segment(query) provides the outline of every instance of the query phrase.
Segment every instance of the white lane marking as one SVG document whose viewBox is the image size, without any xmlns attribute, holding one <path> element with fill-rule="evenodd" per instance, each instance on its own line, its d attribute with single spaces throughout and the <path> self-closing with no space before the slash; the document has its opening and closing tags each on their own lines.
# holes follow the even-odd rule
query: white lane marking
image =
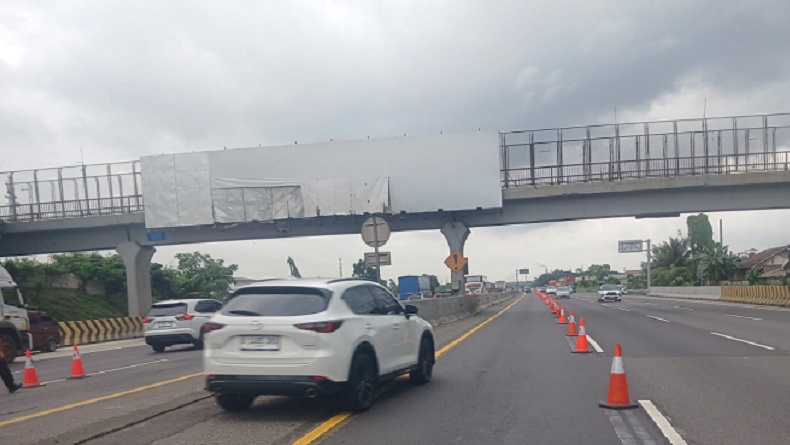
<svg viewBox="0 0 790 445">
<path fill-rule="evenodd" d="M 596 352 L 600 353 L 604 352 L 603 351 L 596 341 L 591 337 L 588 334 L 587 337 L 588 342 L 593 348 Z"/>
<path fill-rule="evenodd" d="M 656 407 L 651 400 L 638 400 L 639 403 L 651 418 L 661 431 L 664 436 L 668 439 L 671 445 L 688 445 L 687 443 L 674 428 L 669 421 Z"/>
<path fill-rule="evenodd" d="M 628 421 L 631 425 L 634 431 L 643 444 L 644 445 L 656 445 L 656 443 L 647 431 L 645 427 L 632 411 L 626 409 L 623 413 Z"/>
<path fill-rule="evenodd" d="M 623 445 L 637 445 L 636 439 L 631 435 L 622 418 L 617 411 L 606 409 L 604 409 L 614 429 L 616 434 L 620 440 Z"/>
<path fill-rule="evenodd" d="M 622 308 L 618 307 L 614 308 L 617 309 L 621 311 L 631 312 L 631 310 L 629 309 Z"/>
<path fill-rule="evenodd" d="M 670 321 L 666 319 L 659 317 L 649 315 L 645 315 L 648 317 L 652 319 L 653 319 L 664 322 L 670 323 Z"/>
<path fill-rule="evenodd" d="M 747 340 L 742 339 L 727 335 L 713 332 L 710 334 L 718 336 L 732 340 L 744 343 L 762 348 L 772 351 L 776 349 L 774 347 L 761 344 Z"/>
<path fill-rule="evenodd" d="M 647 302 L 643 303 L 646 305 L 656 305 L 658 304 Z"/>
<path fill-rule="evenodd" d="M 694 309 L 682 306 L 674 306 L 675 309 L 679 309 L 684 310 L 694 311 Z"/>
<path fill-rule="evenodd" d="M 160 359 L 154 361 L 135 364 L 127 366 L 112 369 L 104 370 L 86 374 L 88 376 L 93 376 L 100 375 L 117 371 L 136 368 L 141 366 L 159 363 L 168 361 L 168 359 Z M 40 383 L 45 384 L 66 381 L 66 378 L 43 382 Z"/>
<path fill-rule="evenodd" d="M 732 317 L 734 317 L 743 318 L 758 321 L 762 321 L 763 319 L 764 318 L 746 316 L 731 314 L 725 314 Z"/>
</svg>

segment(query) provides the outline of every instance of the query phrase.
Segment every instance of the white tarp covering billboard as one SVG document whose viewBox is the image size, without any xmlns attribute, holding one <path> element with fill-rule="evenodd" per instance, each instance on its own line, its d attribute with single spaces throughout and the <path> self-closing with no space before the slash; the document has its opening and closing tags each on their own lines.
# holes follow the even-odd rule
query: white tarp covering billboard
<svg viewBox="0 0 790 445">
<path fill-rule="evenodd" d="M 142 157 L 142 171 L 146 208 L 146 225 L 151 228 L 220 223 L 228 223 L 370 213 L 429 212 L 441 209 L 447 211 L 502 207 L 499 158 L 499 138 L 497 133 L 474 133 L 459 135 L 443 135 L 226 150 L 202 153 Z"/>
<path fill-rule="evenodd" d="M 141 157 L 142 185 L 145 198 L 151 200 L 145 202 L 146 227 L 169 227 L 213 224 L 211 193 L 209 175 L 209 160 L 208 153 L 187 153 L 183 154 Z"/>
</svg>

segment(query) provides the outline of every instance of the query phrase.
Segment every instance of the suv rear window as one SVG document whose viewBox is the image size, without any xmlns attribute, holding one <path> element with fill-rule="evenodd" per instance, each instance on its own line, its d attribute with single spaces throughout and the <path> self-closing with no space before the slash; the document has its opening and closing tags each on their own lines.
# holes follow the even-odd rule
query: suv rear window
<svg viewBox="0 0 790 445">
<path fill-rule="evenodd" d="M 187 310 L 187 305 L 184 303 L 176 303 L 174 304 L 156 304 L 152 306 L 151 310 L 148 315 L 150 317 L 177 316 L 186 314 Z"/>
<path fill-rule="evenodd" d="M 616 285 L 603 285 L 602 287 L 601 285 L 601 290 L 607 291 L 612 290 L 620 290 L 620 286 Z"/>
<path fill-rule="evenodd" d="M 298 316 L 314 314 L 326 311 L 331 294 L 321 289 L 296 287 L 259 287 L 239 290 L 232 296 L 221 312 L 223 315 L 236 316 L 265 316 L 269 317 L 284 316 Z"/>
</svg>

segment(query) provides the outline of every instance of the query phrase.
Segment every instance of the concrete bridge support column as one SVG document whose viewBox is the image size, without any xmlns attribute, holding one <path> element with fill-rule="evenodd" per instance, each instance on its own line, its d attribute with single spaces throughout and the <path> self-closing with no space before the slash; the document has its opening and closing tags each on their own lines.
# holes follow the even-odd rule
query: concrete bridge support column
<svg viewBox="0 0 790 445">
<path fill-rule="evenodd" d="M 445 236 L 451 253 L 455 251 L 463 255 L 465 243 L 471 232 L 467 226 L 461 222 L 448 222 L 443 225 L 440 232 Z M 463 294 L 465 291 L 465 285 L 464 270 L 457 272 L 452 272 L 451 279 L 452 289 Z"/>
<path fill-rule="evenodd" d="M 152 302 L 151 281 L 150 270 L 151 260 L 156 250 L 153 246 L 140 246 L 137 242 L 131 241 L 118 244 L 116 250 L 123 260 L 126 268 L 128 301 L 128 310 L 129 316 L 143 316 L 147 314 L 151 306 Z"/>
</svg>

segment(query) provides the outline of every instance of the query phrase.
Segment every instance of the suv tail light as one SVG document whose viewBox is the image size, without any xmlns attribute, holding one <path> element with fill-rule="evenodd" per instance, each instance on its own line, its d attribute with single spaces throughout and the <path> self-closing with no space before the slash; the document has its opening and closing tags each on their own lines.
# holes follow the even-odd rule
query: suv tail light
<svg viewBox="0 0 790 445">
<path fill-rule="evenodd" d="M 325 322 L 320 322 L 302 323 L 294 325 L 298 329 L 314 331 L 320 333 L 331 333 L 337 330 L 342 325 L 342 321 L 327 321 Z"/>
<path fill-rule="evenodd" d="M 144 323 L 149 323 L 153 321 L 153 318 L 146 317 L 142 317 L 144 318 L 141 318 L 141 322 Z"/>
<path fill-rule="evenodd" d="M 188 321 L 194 319 L 194 316 L 190 314 L 186 314 L 176 317 L 177 320 L 184 321 Z"/>
<path fill-rule="evenodd" d="M 224 327 L 225 327 L 225 325 L 220 323 L 210 322 L 206 322 L 208 323 L 203 324 L 201 328 L 201 331 L 205 334 L 209 333 L 213 331 L 218 330 Z"/>
</svg>

